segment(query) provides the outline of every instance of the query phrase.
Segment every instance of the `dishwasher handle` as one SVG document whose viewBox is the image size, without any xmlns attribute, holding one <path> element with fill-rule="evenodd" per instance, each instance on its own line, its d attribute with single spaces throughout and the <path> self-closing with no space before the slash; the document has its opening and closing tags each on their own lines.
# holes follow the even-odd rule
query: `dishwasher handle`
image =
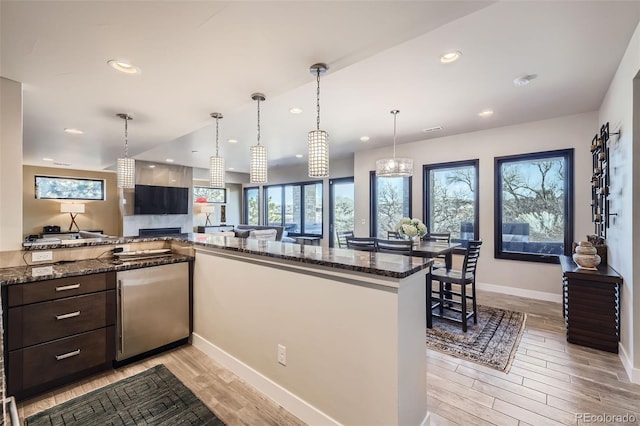
<svg viewBox="0 0 640 426">
<path fill-rule="evenodd" d="M 117 282 L 118 300 L 118 305 L 117 307 L 119 315 L 119 325 L 118 329 L 119 337 L 119 347 L 118 349 L 120 353 L 124 353 L 124 335 L 123 331 L 124 323 L 124 312 L 122 300 L 122 280 L 118 278 Z"/>
</svg>

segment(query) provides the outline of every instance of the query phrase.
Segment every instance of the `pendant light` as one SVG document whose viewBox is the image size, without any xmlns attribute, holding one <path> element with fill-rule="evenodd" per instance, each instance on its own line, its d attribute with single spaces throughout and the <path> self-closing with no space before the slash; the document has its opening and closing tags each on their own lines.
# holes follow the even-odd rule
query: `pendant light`
<svg viewBox="0 0 640 426">
<path fill-rule="evenodd" d="M 322 63 L 318 63 L 310 66 L 310 72 L 316 75 L 317 87 L 317 129 L 308 133 L 308 173 L 309 177 L 329 177 L 329 155 L 328 134 L 325 130 L 320 130 L 320 74 L 326 72 L 328 68 L 326 64 Z"/>
<path fill-rule="evenodd" d="M 221 113 L 214 112 L 209 115 L 216 120 L 216 151 L 215 156 L 210 156 L 210 173 L 209 186 L 213 188 L 225 188 L 225 162 L 224 158 L 219 156 L 219 120 L 224 117 Z"/>
<path fill-rule="evenodd" d="M 250 183 L 267 183 L 267 157 L 266 148 L 262 145 L 260 145 L 260 102 L 266 99 L 264 94 L 260 93 L 255 93 L 250 96 L 255 101 L 257 101 L 257 145 L 251 146 L 250 149 Z"/>
<path fill-rule="evenodd" d="M 135 188 L 135 160 L 128 157 L 128 121 L 133 119 L 129 114 L 123 113 L 116 114 L 119 118 L 123 119 L 125 124 L 124 129 L 125 143 L 124 158 L 117 158 L 117 188 Z"/>
<path fill-rule="evenodd" d="M 389 112 L 394 116 L 393 156 L 394 157 L 381 159 L 376 161 L 376 177 L 405 177 L 412 176 L 413 172 L 413 159 L 409 158 L 396 157 L 396 120 L 399 110 L 393 110 Z"/>
</svg>

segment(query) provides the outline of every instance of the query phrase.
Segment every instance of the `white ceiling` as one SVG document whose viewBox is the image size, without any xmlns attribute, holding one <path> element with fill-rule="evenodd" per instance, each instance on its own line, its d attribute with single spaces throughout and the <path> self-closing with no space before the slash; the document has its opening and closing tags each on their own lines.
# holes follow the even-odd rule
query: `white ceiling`
<svg viewBox="0 0 640 426">
<path fill-rule="evenodd" d="M 215 121 L 208 116 L 212 111 L 225 114 L 220 124 L 221 154 L 235 171 L 247 173 L 249 147 L 256 143 L 256 103 L 249 98 L 253 92 L 263 92 L 267 99 L 261 106 L 261 142 L 267 147 L 270 166 L 306 163 L 306 133 L 315 128 L 315 80 L 308 67 L 317 62 L 326 62 L 331 69 L 321 77 L 321 127 L 330 133 L 332 159 L 360 150 L 392 144 L 393 118 L 388 111 L 398 108 L 398 144 L 593 110 L 598 108 L 640 17 L 640 1 L 557 2 L 403 1 L 207 1 L 77 2 L 1 1 L 1 76 L 24 83 L 24 164 L 52 166 L 42 158 L 51 158 L 74 169 L 111 169 L 124 147 L 124 122 L 114 114 L 125 111 L 135 118 L 129 125 L 129 155 L 142 160 L 161 162 L 170 157 L 178 164 L 206 168 L 215 148 Z M 142 69 L 141 75 L 123 75 L 107 66 L 108 59 L 127 59 Z M 462 50 L 462 59 L 452 64 L 441 64 L 438 57 L 448 50 Z M 525 73 L 539 76 L 525 87 L 514 88 L 512 80 Z M 487 107 L 495 111 L 493 117 L 481 118 L 476 114 Z M 69 135 L 62 130 L 69 127 L 83 129 L 84 135 Z M 421 129 L 441 125 L 444 130 L 425 134 Z M 291 115 L 290 107 L 302 107 L 303 114 Z M 358 140 L 363 134 L 371 137 L 369 143 Z M 239 140 L 235 145 L 225 142 L 231 138 Z"/>
</svg>

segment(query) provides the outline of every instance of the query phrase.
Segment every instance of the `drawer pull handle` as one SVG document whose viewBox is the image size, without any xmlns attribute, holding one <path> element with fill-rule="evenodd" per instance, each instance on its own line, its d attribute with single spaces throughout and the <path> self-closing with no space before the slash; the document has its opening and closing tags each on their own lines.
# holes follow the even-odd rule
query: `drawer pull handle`
<svg viewBox="0 0 640 426">
<path fill-rule="evenodd" d="M 64 286 L 56 287 L 55 290 L 56 292 L 63 291 L 71 290 L 80 288 L 80 284 L 78 283 L 76 284 L 75 284 Z"/>
<path fill-rule="evenodd" d="M 76 317 L 80 315 L 80 311 L 74 311 L 76 312 L 66 313 L 68 314 L 57 315 L 55 316 L 56 320 L 61 320 Z"/>
<path fill-rule="evenodd" d="M 66 353 L 67 354 L 57 355 L 55 357 L 58 362 L 59 361 L 68 358 L 76 356 L 80 354 L 80 349 L 76 349 L 76 350 Z"/>
</svg>

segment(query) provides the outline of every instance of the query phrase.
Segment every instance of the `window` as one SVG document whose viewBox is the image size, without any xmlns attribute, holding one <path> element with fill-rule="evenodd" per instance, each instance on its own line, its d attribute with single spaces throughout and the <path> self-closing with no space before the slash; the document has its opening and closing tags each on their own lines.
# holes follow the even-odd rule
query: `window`
<svg viewBox="0 0 640 426">
<path fill-rule="evenodd" d="M 303 235 L 322 236 L 323 198 L 323 185 L 321 180 L 316 182 L 310 182 L 268 186 L 264 188 L 265 202 L 265 209 L 267 213 L 267 224 L 273 226 L 284 226 L 289 233 L 295 235 Z"/>
<path fill-rule="evenodd" d="M 226 189 L 220 188 L 214 188 L 198 186 L 194 186 L 193 191 L 193 197 L 195 203 L 226 203 Z"/>
<path fill-rule="evenodd" d="M 387 238 L 387 230 L 395 230 L 396 225 L 402 217 L 411 217 L 411 177 L 376 177 L 374 170 L 370 174 L 370 197 L 371 203 L 370 232 L 371 236 L 379 238 Z"/>
<path fill-rule="evenodd" d="M 573 236 L 573 149 L 569 149 L 495 158 L 495 257 L 509 259 L 556 263 L 558 255 L 570 253 Z"/>
<path fill-rule="evenodd" d="M 259 187 L 254 187 L 250 188 L 244 188 L 244 223 L 250 225 L 259 225 Z"/>
<path fill-rule="evenodd" d="M 469 240 L 479 239 L 479 205 L 478 160 L 443 163 L 423 166 L 424 192 L 424 222 L 428 228 L 429 232 L 442 233 L 450 233 L 452 242 L 459 243 L 465 248 Z"/>
<path fill-rule="evenodd" d="M 40 199 L 56 199 L 79 200 L 105 200 L 105 181 L 101 179 L 92 179 L 48 176 L 35 176 L 35 198 Z"/>
</svg>

